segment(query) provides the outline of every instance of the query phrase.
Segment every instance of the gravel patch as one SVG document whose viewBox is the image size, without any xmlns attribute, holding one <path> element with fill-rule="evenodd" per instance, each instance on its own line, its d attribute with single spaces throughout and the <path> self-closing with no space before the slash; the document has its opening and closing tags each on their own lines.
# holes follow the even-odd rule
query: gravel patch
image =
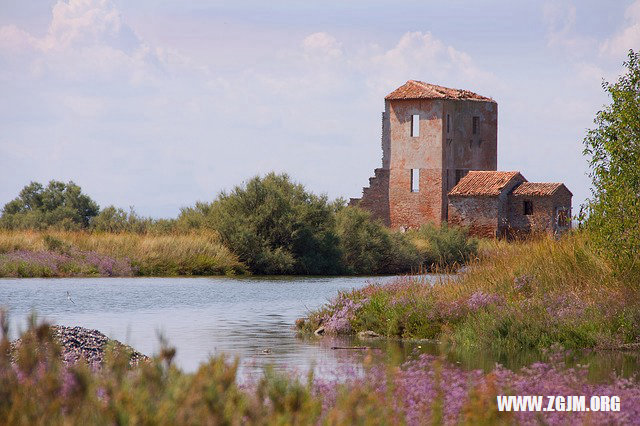
<svg viewBox="0 0 640 426">
<path fill-rule="evenodd" d="M 124 350 L 131 352 L 130 361 L 130 365 L 136 365 L 141 361 L 150 359 L 147 356 L 116 340 L 110 339 L 105 335 L 97 330 L 93 330 L 81 327 L 72 327 L 53 325 L 50 328 L 53 338 L 61 345 L 61 356 L 65 365 L 71 365 L 83 358 L 89 365 L 99 367 L 104 361 L 105 351 L 108 345 L 112 344 L 117 351 Z M 11 348 L 12 352 L 19 348 L 22 339 L 18 339 L 11 342 Z"/>
</svg>

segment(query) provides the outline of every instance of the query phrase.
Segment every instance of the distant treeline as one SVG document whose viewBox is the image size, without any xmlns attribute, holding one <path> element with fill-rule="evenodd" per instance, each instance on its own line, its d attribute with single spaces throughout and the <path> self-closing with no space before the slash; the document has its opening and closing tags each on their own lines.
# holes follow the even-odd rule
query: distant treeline
<svg viewBox="0 0 640 426">
<path fill-rule="evenodd" d="M 86 234 L 94 234 L 97 241 L 104 234 L 138 234 L 150 241 L 155 237 L 190 234 L 207 235 L 232 255 L 251 272 L 257 274 L 302 274 L 317 275 L 398 273 L 454 266 L 463 263 L 476 254 L 477 242 L 469 237 L 464 229 L 432 226 L 404 233 L 394 232 L 371 218 L 368 212 L 347 205 L 342 199 L 329 201 L 326 196 L 314 195 L 285 175 L 271 173 L 263 177 L 256 177 L 228 192 L 223 192 L 211 203 L 198 202 L 192 207 L 183 208 L 176 219 L 155 219 L 142 217 L 134 212 L 111 206 L 102 209 L 75 184 L 52 181 L 46 186 L 34 182 L 24 187 L 18 197 L 4 206 L 0 220 L 0 227 L 17 238 L 19 231 L 59 232 L 56 238 L 64 240 L 64 231 L 80 231 Z M 169 270 L 154 266 L 146 274 L 191 274 L 214 273 L 215 268 L 204 268 L 200 273 L 187 269 Z M 141 253 L 141 248 L 118 251 L 111 243 L 107 255 L 131 258 L 131 253 Z M 183 258 L 191 253 L 196 257 L 202 254 L 195 247 L 183 252 L 175 248 Z M 12 245 L 0 246 L 0 270 L 3 253 L 5 259 Z M 85 238 L 73 237 L 74 241 L 83 241 L 83 247 L 90 247 Z M 163 258 L 168 261 L 171 255 L 164 249 Z M 151 253 L 146 253 L 144 259 L 155 257 Z M 96 252 L 100 252 L 100 244 L 94 244 Z"/>
</svg>

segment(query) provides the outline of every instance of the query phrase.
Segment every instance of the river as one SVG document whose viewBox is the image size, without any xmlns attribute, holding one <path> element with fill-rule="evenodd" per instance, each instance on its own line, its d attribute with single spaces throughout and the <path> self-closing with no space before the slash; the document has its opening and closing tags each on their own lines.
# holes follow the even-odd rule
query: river
<svg viewBox="0 0 640 426">
<path fill-rule="evenodd" d="M 246 278 L 212 277 L 208 278 L 122 278 L 0 279 L 0 307 L 8 308 L 11 322 L 11 337 L 15 339 L 26 326 L 30 312 L 36 312 L 40 319 L 56 324 L 96 329 L 148 355 L 156 353 L 160 346 L 159 334 L 178 350 L 175 361 L 184 371 L 193 371 L 211 355 L 226 354 L 240 358 L 240 376 L 245 377 L 262 371 L 267 363 L 278 369 L 304 374 L 312 367 L 319 376 L 329 376 L 344 368 L 358 368 L 363 351 L 333 350 L 333 346 L 374 346 L 374 356 L 397 363 L 418 352 L 440 353 L 438 344 L 425 342 L 374 341 L 360 342 L 353 338 L 334 339 L 297 336 L 293 326 L 296 319 L 319 307 L 337 295 L 338 291 L 361 287 L 371 282 L 385 283 L 394 277 L 252 277 Z M 606 378 L 613 372 L 619 375 L 628 376 L 640 370 L 639 353 L 608 352 L 600 353 L 587 352 L 572 355 L 569 362 L 590 364 L 591 376 L 598 380 Z M 491 369 L 497 361 L 513 369 L 540 359 L 540 353 L 522 352 L 515 354 L 474 353 L 470 354 L 447 354 L 449 360 L 468 368 Z M 428 280 L 434 281 L 437 276 L 427 276 Z"/>
<path fill-rule="evenodd" d="M 296 319 L 325 303 L 340 291 L 361 287 L 370 282 L 385 282 L 393 277 L 284 277 L 270 278 L 260 277 L 242 278 L 215 277 L 211 278 L 118 278 L 0 279 L 0 306 L 8 308 L 11 325 L 11 337 L 15 339 L 26 326 L 30 312 L 37 312 L 38 318 L 55 324 L 84 327 L 98 330 L 113 338 L 128 344 L 144 354 L 155 354 L 159 348 L 159 333 L 177 349 L 176 362 L 184 371 L 193 371 L 211 355 L 224 354 L 241 357 L 241 373 L 250 373 L 261 370 L 267 364 L 272 364 L 276 369 L 306 372 L 313 366 L 323 371 L 332 371 L 339 364 L 353 362 L 351 358 L 331 348 L 331 341 L 326 339 L 298 338 L 292 327 Z"/>
</svg>

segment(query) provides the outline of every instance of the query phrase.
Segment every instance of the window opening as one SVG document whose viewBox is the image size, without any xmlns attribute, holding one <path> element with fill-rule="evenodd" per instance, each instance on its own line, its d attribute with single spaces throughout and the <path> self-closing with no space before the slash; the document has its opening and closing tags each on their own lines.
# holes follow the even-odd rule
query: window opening
<svg viewBox="0 0 640 426">
<path fill-rule="evenodd" d="M 530 201 L 524 201 L 523 203 L 524 215 L 532 215 L 533 213 L 533 203 Z"/>
<path fill-rule="evenodd" d="M 473 126 L 472 132 L 474 135 L 478 133 L 479 125 L 479 117 L 474 115 L 472 123 L 472 128 Z"/>
<path fill-rule="evenodd" d="M 569 222 L 569 218 L 568 209 L 566 208 L 558 208 L 557 213 L 557 225 L 560 227 L 567 227 Z"/>
<path fill-rule="evenodd" d="M 418 137 L 419 135 L 419 115 L 415 114 L 417 115 L 412 115 L 411 130 L 411 136 L 414 137 Z"/>
<path fill-rule="evenodd" d="M 419 174 L 419 169 L 411 169 L 411 192 L 419 192 L 419 178 L 420 172 Z"/>
<path fill-rule="evenodd" d="M 451 115 L 447 114 L 446 119 L 446 132 L 449 133 L 450 133 L 450 116 Z"/>
</svg>

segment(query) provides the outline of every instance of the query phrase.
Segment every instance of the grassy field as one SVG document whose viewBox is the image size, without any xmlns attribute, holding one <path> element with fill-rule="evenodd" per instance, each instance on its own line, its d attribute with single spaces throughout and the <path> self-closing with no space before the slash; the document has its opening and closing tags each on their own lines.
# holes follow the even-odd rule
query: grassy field
<svg viewBox="0 0 640 426">
<path fill-rule="evenodd" d="M 302 331 L 311 332 L 322 325 L 327 333 L 346 334 L 367 330 L 394 337 L 438 339 L 454 348 L 461 349 L 510 351 L 533 348 L 547 348 L 558 342 L 566 348 L 637 348 L 640 343 L 640 277 L 615 273 L 609 262 L 595 252 L 583 234 L 572 234 L 557 241 L 551 238 L 542 238 L 532 241 L 510 243 L 486 242 L 481 245 L 479 258 L 470 264 L 461 275 L 443 280 L 433 286 L 416 277 L 403 277 L 388 285 L 371 285 L 365 288 L 339 294 L 336 299 L 297 324 Z"/>
<path fill-rule="evenodd" d="M 0 235 L 0 276 L 32 277 L 65 276 L 132 276 L 219 275 L 245 273 L 247 268 L 222 244 L 214 233 L 201 231 L 197 233 L 155 235 L 131 233 L 70 232 L 2 231 Z"/>
</svg>

